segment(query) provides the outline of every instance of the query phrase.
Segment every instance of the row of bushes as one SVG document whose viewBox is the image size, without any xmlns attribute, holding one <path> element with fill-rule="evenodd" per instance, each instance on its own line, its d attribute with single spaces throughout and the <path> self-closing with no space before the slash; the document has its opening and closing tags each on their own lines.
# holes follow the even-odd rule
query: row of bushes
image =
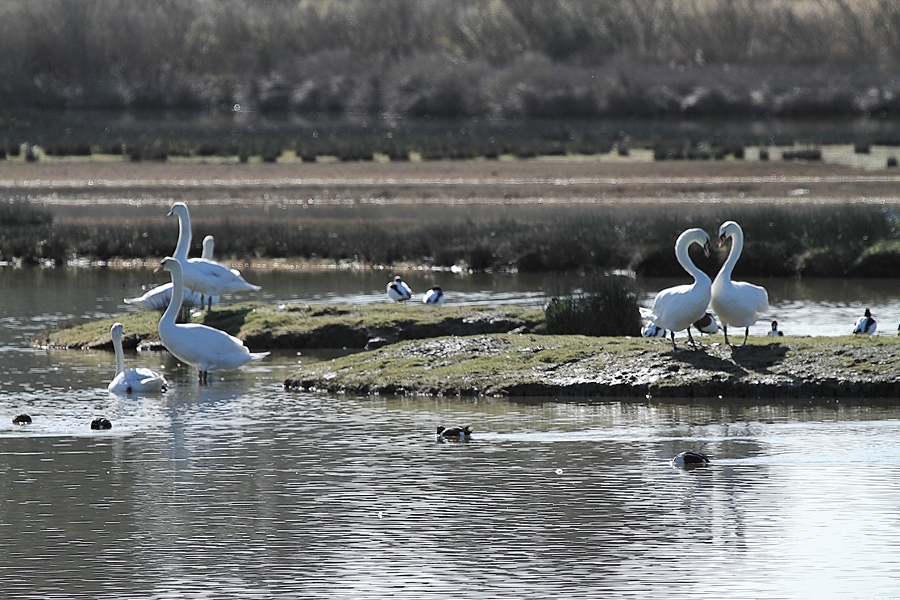
<svg viewBox="0 0 900 600">
<path fill-rule="evenodd" d="M 199 210 L 193 214 L 195 236 L 193 253 L 199 256 L 202 236 L 215 235 L 217 257 L 246 260 L 278 258 L 357 261 L 373 264 L 416 262 L 445 266 L 464 264 L 474 269 L 512 270 L 543 272 L 599 272 L 626 268 L 647 276 L 684 275 L 672 252 L 676 236 L 686 228 L 700 226 L 713 234 L 720 223 L 733 218 L 743 225 L 747 242 L 736 272 L 750 276 L 893 276 L 900 245 L 897 217 L 892 211 L 869 205 L 764 207 L 703 205 L 689 208 L 682 206 L 563 206 L 471 207 L 465 210 L 446 206 L 375 206 L 294 208 L 238 218 L 224 218 Z M 50 259 L 62 264 L 74 256 L 102 259 L 164 257 L 174 248 L 176 228 L 171 219 L 122 220 L 89 214 L 91 207 L 83 207 L 84 219 L 77 222 L 53 220 L 49 212 L 21 201 L 0 202 L 0 259 L 33 262 Z M 696 261 L 708 273 L 715 274 L 725 257 L 723 252 Z"/>
<path fill-rule="evenodd" d="M 236 0 L 198 1 L 114 0 L 8 0 L 0 4 L 0 106 L 103 109 L 240 109 L 249 111 L 410 116 L 575 117 L 689 115 L 800 115 L 899 114 L 900 106 L 896 67 L 900 54 L 896 0 L 634 0 L 627 2 L 568 0 Z"/>
</svg>

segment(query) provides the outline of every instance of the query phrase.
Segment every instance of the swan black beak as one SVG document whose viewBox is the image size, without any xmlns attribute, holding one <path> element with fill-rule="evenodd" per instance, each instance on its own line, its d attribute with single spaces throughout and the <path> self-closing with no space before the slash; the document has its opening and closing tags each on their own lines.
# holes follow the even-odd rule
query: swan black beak
<svg viewBox="0 0 900 600">
<path fill-rule="evenodd" d="M 160 264 L 154 269 L 153 273 L 158 273 L 162 271 L 163 269 L 162 264 Z"/>
<path fill-rule="evenodd" d="M 719 240 L 718 247 L 720 248 L 724 246 L 726 242 L 726 237 L 728 236 L 722 235 L 721 235 Z"/>
<path fill-rule="evenodd" d="M 172 210 L 168 211 L 168 212 L 166 216 L 169 217 L 167 216 L 171 216 L 173 215 L 173 211 Z"/>
<path fill-rule="evenodd" d="M 708 240 L 704 245 L 703 247 L 704 253 L 707 258 L 710 256 L 710 245 Z"/>
</svg>

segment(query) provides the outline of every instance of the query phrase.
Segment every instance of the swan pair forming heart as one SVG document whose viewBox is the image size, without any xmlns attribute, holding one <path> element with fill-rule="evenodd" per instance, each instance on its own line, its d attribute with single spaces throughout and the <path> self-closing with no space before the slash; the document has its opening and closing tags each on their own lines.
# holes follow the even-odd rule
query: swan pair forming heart
<svg viewBox="0 0 900 600">
<path fill-rule="evenodd" d="M 742 228 L 735 221 L 727 221 L 718 228 L 720 247 L 726 243 L 727 238 L 731 238 L 732 246 L 727 259 L 713 281 L 693 263 L 688 253 L 689 246 L 696 243 L 704 249 L 705 255 L 709 256 L 709 235 L 700 228 L 688 229 L 679 236 L 675 245 L 675 252 L 678 262 L 694 279 L 693 284 L 675 286 L 660 291 L 655 297 L 649 318 L 656 327 L 670 331 L 674 350 L 678 348 L 674 340 L 676 331 L 687 330 L 691 346 L 696 346 L 690 331 L 690 326 L 703 317 L 710 305 L 721 321 L 726 341 L 728 345 L 728 325 L 745 328 L 744 344 L 746 344 L 750 327 L 769 308 L 766 288 L 745 282 L 732 280 L 732 273 L 743 249 L 744 239 Z"/>
</svg>

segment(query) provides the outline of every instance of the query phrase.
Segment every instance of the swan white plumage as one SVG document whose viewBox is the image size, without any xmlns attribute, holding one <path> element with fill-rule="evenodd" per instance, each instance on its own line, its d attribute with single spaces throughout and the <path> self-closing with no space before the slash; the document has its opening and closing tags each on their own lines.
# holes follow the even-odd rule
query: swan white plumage
<svg viewBox="0 0 900 600">
<path fill-rule="evenodd" d="M 146 292 L 141 296 L 133 298 L 125 298 L 124 303 L 135 305 L 144 310 L 164 310 L 169 304 L 171 300 L 172 286 L 171 282 L 158 286 L 154 287 Z M 218 303 L 220 297 L 216 296 L 207 297 L 189 288 L 185 288 L 183 294 L 183 301 L 182 305 L 186 307 L 204 306 Z M 209 302 L 205 302 L 208 298 Z"/>
<path fill-rule="evenodd" d="M 177 215 L 179 223 L 179 234 L 178 239 L 173 257 L 179 260 L 183 268 L 184 285 L 206 296 L 217 296 L 223 294 L 245 291 L 258 291 L 261 287 L 251 284 L 244 280 L 239 271 L 227 267 L 210 259 L 202 258 L 188 259 L 187 255 L 190 247 L 192 235 L 188 206 L 182 202 L 176 202 L 166 216 Z"/>
<path fill-rule="evenodd" d="M 852 334 L 874 334 L 877 329 L 877 324 L 871 315 L 870 309 L 867 308 L 864 313 L 856 322 Z"/>
<path fill-rule="evenodd" d="M 658 327 L 671 331 L 673 349 L 677 349 L 675 338 L 675 331 L 687 330 L 691 345 L 696 345 L 690 333 L 690 326 L 705 314 L 710 300 L 710 278 L 692 262 L 688 252 L 689 247 L 695 243 L 703 247 L 705 255 L 709 256 L 709 235 L 700 228 L 693 228 L 685 231 L 676 239 L 675 252 L 678 263 L 695 279 L 692 284 L 675 286 L 658 292 L 651 308 L 650 321 Z"/>
<path fill-rule="evenodd" d="M 434 286 L 424 294 L 422 300 L 423 304 L 443 305 L 445 301 L 445 296 L 440 286 Z"/>
<path fill-rule="evenodd" d="M 183 295 L 183 269 L 180 261 L 173 257 L 166 257 L 155 271 L 165 270 L 170 272 L 173 282 L 173 295 L 171 303 L 161 317 L 158 327 L 160 338 L 167 349 L 178 359 L 199 369 L 199 381 L 206 383 L 209 369 L 233 369 L 253 360 L 257 360 L 267 356 L 269 352 L 251 353 L 241 340 L 222 331 L 202 324 L 179 324 L 175 321 Z"/>
<path fill-rule="evenodd" d="M 114 349 L 116 362 L 116 375 L 108 386 L 108 392 L 121 395 L 132 394 L 159 393 L 167 390 L 167 383 L 164 376 L 148 368 L 141 367 L 125 369 L 124 364 L 124 356 L 122 340 L 123 334 L 123 325 L 117 322 L 112 325 L 110 332 Z"/>
<path fill-rule="evenodd" d="M 722 322 L 726 345 L 728 344 L 727 329 L 728 325 L 745 328 L 744 345 L 747 341 L 750 327 L 769 307 L 766 288 L 745 282 L 732 282 L 732 272 L 743 248 L 744 240 L 743 231 L 735 221 L 727 221 L 719 227 L 719 247 L 723 246 L 729 236 L 732 240 L 732 246 L 727 259 L 712 283 L 711 307 Z"/>
<path fill-rule="evenodd" d="M 412 290 L 402 279 L 400 275 L 395 276 L 393 281 L 387 284 L 387 292 L 390 298 L 396 302 L 402 302 L 410 300 L 412 296 Z"/>
</svg>

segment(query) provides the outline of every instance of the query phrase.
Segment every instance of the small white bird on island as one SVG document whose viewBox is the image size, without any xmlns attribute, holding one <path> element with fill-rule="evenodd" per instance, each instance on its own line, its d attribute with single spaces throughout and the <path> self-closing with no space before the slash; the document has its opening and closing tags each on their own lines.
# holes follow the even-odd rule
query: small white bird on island
<svg viewBox="0 0 900 600">
<path fill-rule="evenodd" d="M 439 305 L 443 305 L 445 300 L 445 296 L 440 286 L 434 286 L 425 293 L 422 300 L 423 304 Z"/>
<path fill-rule="evenodd" d="M 675 331 L 687 330 L 690 345 L 697 347 L 690 332 L 691 325 L 705 314 L 710 301 L 710 278 L 693 263 L 688 253 L 689 246 L 696 243 L 702 247 L 705 255 L 709 257 L 709 235 L 697 227 L 685 231 L 676 239 L 675 252 L 678 263 L 695 279 L 693 284 L 676 286 L 662 290 L 655 297 L 649 318 L 651 323 L 670 332 L 674 350 L 676 350 Z"/>
<path fill-rule="evenodd" d="M 116 375 L 108 385 L 108 391 L 113 394 L 124 395 L 152 393 L 161 393 L 167 389 L 167 383 L 164 376 L 148 368 L 143 367 L 124 369 L 124 356 L 122 340 L 123 336 L 123 325 L 118 322 L 112 325 L 110 332 L 115 354 L 116 364 Z"/>
<path fill-rule="evenodd" d="M 692 324 L 699 332 L 709 334 L 716 334 L 719 330 L 719 326 L 717 321 L 711 313 L 706 312 L 705 315 Z"/>
<path fill-rule="evenodd" d="M 390 298 L 396 302 L 404 302 L 410 300 L 412 296 L 412 289 L 402 280 L 401 276 L 397 275 L 392 282 L 388 283 L 387 288 L 387 292 Z"/>
<path fill-rule="evenodd" d="M 852 333 L 855 334 L 875 334 L 877 327 L 877 323 L 871 315 L 870 309 L 866 308 L 864 315 L 857 320 Z"/>
<path fill-rule="evenodd" d="M 665 338 L 669 336 L 669 332 L 662 328 L 651 322 L 642 328 L 641 332 L 643 337 L 652 338 L 657 337 L 661 338 Z"/>
<path fill-rule="evenodd" d="M 173 282 L 173 294 L 171 303 L 161 317 L 158 327 L 160 338 L 167 350 L 180 360 L 199 369 L 198 378 L 201 383 L 206 383 L 208 379 L 208 371 L 214 369 L 234 369 L 248 362 L 264 358 L 269 352 L 251 353 L 241 340 L 222 331 L 205 325 L 196 323 L 180 324 L 176 323 L 176 316 L 180 308 L 183 292 L 183 274 L 181 262 L 173 257 L 166 257 L 155 272 L 165 270 L 170 272 Z"/>
<path fill-rule="evenodd" d="M 727 221 L 719 227 L 719 248 L 723 246 L 728 238 L 732 238 L 732 246 L 728 256 L 712 284 L 712 292 L 711 305 L 715 314 L 721 319 L 726 343 L 728 345 L 727 326 L 745 327 L 745 336 L 743 344 L 746 344 L 749 333 L 749 327 L 756 322 L 761 314 L 768 310 L 768 296 L 765 288 L 742 281 L 732 281 L 732 272 L 742 251 L 744 243 L 743 231 L 735 221 Z"/>
</svg>

